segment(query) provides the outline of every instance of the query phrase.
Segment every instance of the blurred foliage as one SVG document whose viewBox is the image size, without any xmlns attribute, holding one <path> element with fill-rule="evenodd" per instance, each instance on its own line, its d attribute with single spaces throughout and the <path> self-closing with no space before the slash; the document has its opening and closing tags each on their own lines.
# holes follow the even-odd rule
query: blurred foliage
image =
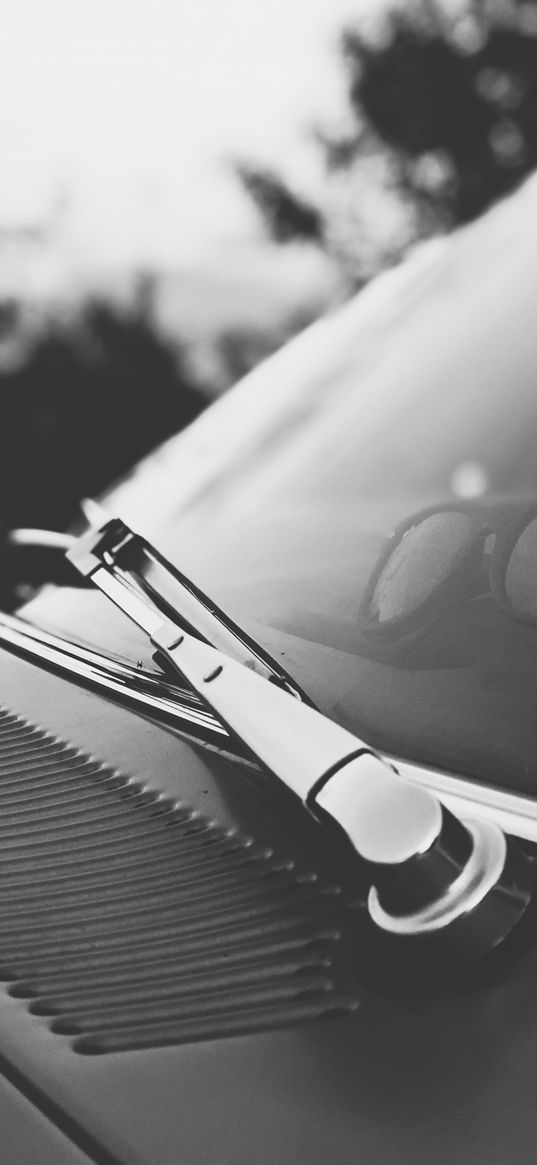
<svg viewBox="0 0 537 1165">
<path fill-rule="evenodd" d="M 298 197 L 278 174 L 267 168 L 257 166 L 241 161 L 237 163 L 236 170 L 242 184 L 261 213 L 270 235 L 276 242 L 283 243 L 297 240 L 318 242 L 322 236 L 323 226 L 323 218 L 321 212 Z"/>
<path fill-rule="evenodd" d="M 186 373 L 175 348 L 173 352 L 154 330 L 146 297 L 143 293 L 135 306 L 123 311 L 97 299 L 87 302 L 73 319 L 51 321 L 18 349 L 13 337 L 18 317 L 12 303 L 0 315 L 0 382 L 1 404 L 0 449 L 0 520 L 10 525 L 28 525 L 63 528 L 76 516 L 78 499 L 95 494 L 128 469 L 151 448 L 187 423 L 201 410 L 204 401 Z"/>
<path fill-rule="evenodd" d="M 410 245 L 474 219 L 496 200 L 509 192 L 537 165 L 537 0 L 392 0 L 371 9 L 341 34 L 339 54 L 347 98 L 341 124 L 316 126 L 309 138 L 320 165 L 321 180 L 311 196 L 275 169 L 250 161 L 236 164 L 237 175 L 263 217 L 268 236 L 279 245 L 298 243 L 321 250 L 334 259 L 347 287 L 360 287 L 381 268 L 397 261 Z M 129 309 L 97 297 L 62 319 L 51 315 L 36 327 L 27 306 L 6 294 L 0 302 L 0 389 L 2 393 L 2 425 L 0 429 L 0 522 L 63 527 L 75 517 L 79 497 L 96 494 L 158 443 L 187 424 L 206 404 L 183 337 L 170 345 L 157 330 L 151 280 L 142 281 Z M 288 318 L 271 325 L 227 325 L 206 359 L 205 381 L 221 387 L 248 371 L 257 361 L 307 323 L 318 307 L 289 309 Z"/>
<path fill-rule="evenodd" d="M 281 176 L 251 163 L 238 169 L 238 175 L 255 202 L 274 241 L 312 240 L 333 255 L 350 282 L 359 287 L 378 270 L 396 260 L 413 243 L 474 219 L 499 198 L 511 191 L 537 164 L 537 0 L 408 0 L 383 6 L 346 29 L 341 37 L 340 56 L 345 75 L 347 109 L 344 126 L 317 128 L 314 135 L 322 160 L 325 180 L 321 194 L 309 201 Z"/>
</svg>

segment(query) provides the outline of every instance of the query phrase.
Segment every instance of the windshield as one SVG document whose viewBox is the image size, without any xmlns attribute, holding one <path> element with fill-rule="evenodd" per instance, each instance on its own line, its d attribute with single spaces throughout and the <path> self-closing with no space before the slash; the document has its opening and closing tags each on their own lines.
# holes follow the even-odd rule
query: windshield
<svg viewBox="0 0 537 1165">
<path fill-rule="evenodd" d="M 399 755 L 506 786 L 537 791 L 537 600 L 537 419 L 536 241 L 533 226 L 537 193 L 530 187 L 435 254 L 386 279 L 384 294 L 362 295 L 320 337 L 331 358 L 318 358 L 307 338 L 297 355 L 266 367 L 254 410 L 255 381 L 207 414 L 186 434 L 105 499 L 106 508 L 131 522 L 268 647 L 325 710 L 375 745 Z"/>
</svg>

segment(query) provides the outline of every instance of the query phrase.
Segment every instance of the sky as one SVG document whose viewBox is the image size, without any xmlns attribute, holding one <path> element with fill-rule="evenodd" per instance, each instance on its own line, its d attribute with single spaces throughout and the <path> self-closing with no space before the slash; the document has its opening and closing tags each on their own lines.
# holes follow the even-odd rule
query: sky
<svg viewBox="0 0 537 1165">
<path fill-rule="evenodd" d="M 0 229 L 54 221 L 74 263 L 175 265 L 255 230 L 255 216 L 230 179 L 227 158 L 252 157 L 290 169 L 307 185 L 309 160 L 304 145 L 306 127 L 317 117 L 336 117 L 342 103 L 342 77 L 336 61 L 335 42 L 343 21 L 364 8 L 365 0 L 227 0 L 12 0 L 9 15 L 4 14 L 0 41 Z"/>
</svg>

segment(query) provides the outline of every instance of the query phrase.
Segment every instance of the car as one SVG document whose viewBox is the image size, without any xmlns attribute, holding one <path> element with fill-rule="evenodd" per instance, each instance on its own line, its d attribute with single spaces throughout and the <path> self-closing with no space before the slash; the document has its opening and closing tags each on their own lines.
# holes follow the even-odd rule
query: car
<svg viewBox="0 0 537 1165">
<path fill-rule="evenodd" d="M 67 533 L 15 530 L 4 535 L 0 632 L 0 990 L 2 1158 L 11 1165 L 96 1162 L 106 1165 L 313 1165 L 528 1164 L 537 1138 L 537 901 L 534 884 L 537 831 L 537 482 L 536 179 L 476 223 L 421 249 L 277 353 L 98 499 L 82 499 L 80 521 Z"/>
</svg>

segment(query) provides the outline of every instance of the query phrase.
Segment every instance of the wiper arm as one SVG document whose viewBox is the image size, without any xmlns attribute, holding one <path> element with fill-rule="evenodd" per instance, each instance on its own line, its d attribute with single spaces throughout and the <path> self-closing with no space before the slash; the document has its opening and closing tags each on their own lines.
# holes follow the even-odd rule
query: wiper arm
<svg viewBox="0 0 537 1165">
<path fill-rule="evenodd" d="M 127 603 L 127 594 L 150 601 L 155 610 L 204 642 L 210 644 L 308 705 L 313 703 L 299 685 L 273 657 L 226 614 L 191 580 L 179 571 L 148 541 L 134 532 L 120 519 L 111 519 L 97 530 L 93 529 L 78 538 L 66 556 L 80 573 L 108 593 L 110 580 L 114 579 L 121 584 L 123 601 Z"/>
<path fill-rule="evenodd" d="M 68 558 L 149 636 L 151 643 L 174 670 L 180 674 L 257 761 L 297 796 L 320 823 L 328 822 L 345 838 L 372 877 L 367 909 L 376 934 L 395 957 L 422 970 L 472 962 L 499 944 L 522 918 L 531 900 L 533 889 L 533 864 L 498 827 L 485 819 L 462 823 L 428 791 L 406 782 L 366 744 L 310 706 L 291 696 L 283 685 L 201 641 L 163 613 L 135 578 L 118 566 L 118 552 L 132 533 L 121 523 L 108 523 L 104 530 L 82 537 Z M 150 548 L 159 566 L 163 560 Z"/>
</svg>

